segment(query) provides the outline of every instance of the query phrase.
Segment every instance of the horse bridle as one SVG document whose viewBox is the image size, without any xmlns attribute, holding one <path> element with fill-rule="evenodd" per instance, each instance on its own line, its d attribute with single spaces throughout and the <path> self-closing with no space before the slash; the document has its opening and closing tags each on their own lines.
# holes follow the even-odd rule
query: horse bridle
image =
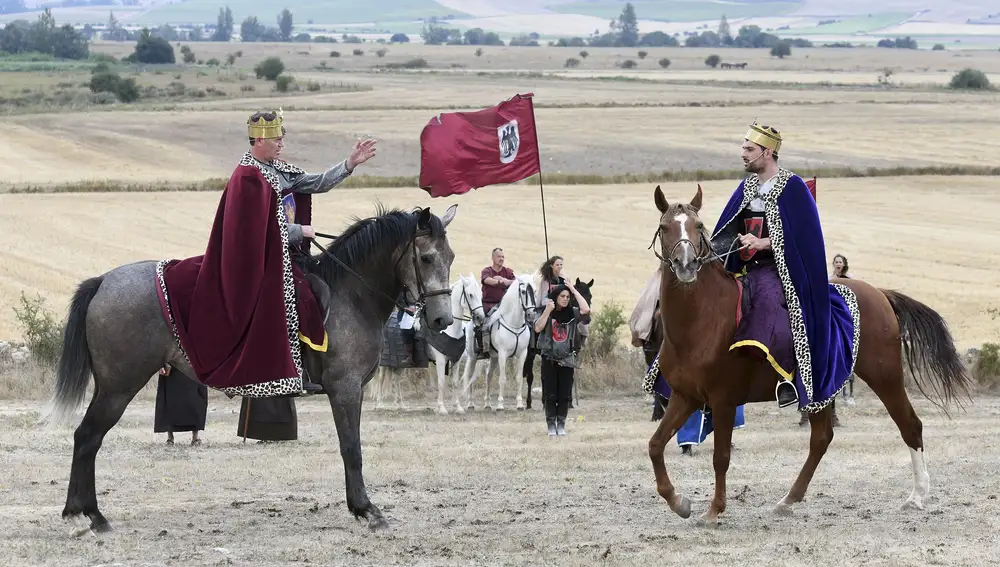
<svg viewBox="0 0 1000 567">
<path fill-rule="evenodd" d="M 663 225 L 657 227 L 650 244 L 646 249 L 652 249 L 656 257 L 660 259 L 662 263 L 667 265 L 676 276 L 676 271 L 671 260 L 674 256 L 676 249 L 683 243 L 687 243 L 699 253 L 704 246 L 708 251 L 698 255 L 696 253 L 695 261 L 696 267 L 695 271 L 698 272 L 705 265 L 716 260 L 723 261 L 732 254 L 740 251 L 747 247 L 733 248 L 739 241 L 735 238 L 728 251 L 724 254 L 720 254 L 714 253 L 710 242 L 706 236 L 704 230 L 699 230 L 699 244 L 704 245 L 696 247 L 693 241 L 687 238 L 681 238 L 672 246 L 666 259 L 653 247 L 658 238 L 662 240 Z"/>
<path fill-rule="evenodd" d="M 416 239 L 420 237 L 430 236 L 432 232 L 428 229 L 415 230 L 408 244 L 411 251 L 411 257 L 418 289 L 417 302 L 408 304 L 410 289 L 405 283 L 403 287 L 403 300 L 391 297 L 376 287 L 334 255 L 314 240 L 309 240 L 311 244 L 317 246 L 324 254 L 332 259 L 348 272 L 373 291 L 389 300 L 397 309 L 404 310 L 410 305 L 416 305 L 415 317 L 423 314 L 423 308 L 427 299 L 437 296 L 451 294 L 451 287 L 430 291 L 425 287 L 417 256 Z M 405 249 L 394 263 L 393 269 L 395 272 L 406 253 Z M 316 236 L 333 239 L 338 236 L 316 232 Z"/>
</svg>

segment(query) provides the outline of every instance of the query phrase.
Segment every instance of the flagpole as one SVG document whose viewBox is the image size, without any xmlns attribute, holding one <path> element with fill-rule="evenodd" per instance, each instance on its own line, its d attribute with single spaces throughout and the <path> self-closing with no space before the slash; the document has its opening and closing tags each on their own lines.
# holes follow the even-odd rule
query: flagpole
<svg viewBox="0 0 1000 567">
<path fill-rule="evenodd" d="M 532 121 L 534 126 L 535 140 L 537 150 L 536 153 L 536 158 L 538 170 L 539 183 L 543 222 L 543 226 L 546 254 L 545 259 L 546 263 L 550 257 L 547 234 L 547 223 L 545 210 L 544 193 L 540 155 L 540 147 L 538 143 L 538 139 L 537 122 L 534 115 L 533 98 L 529 98 L 532 114 Z"/>
</svg>

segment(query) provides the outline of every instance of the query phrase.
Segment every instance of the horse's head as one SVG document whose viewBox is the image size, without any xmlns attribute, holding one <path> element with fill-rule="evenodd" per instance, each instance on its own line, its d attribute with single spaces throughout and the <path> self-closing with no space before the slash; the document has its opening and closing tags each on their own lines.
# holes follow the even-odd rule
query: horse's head
<svg viewBox="0 0 1000 567">
<path fill-rule="evenodd" d="M 473 322 L 477 326 L 482 325 L 485 319 L 485 314 L 482 302 L 482 290 L 474 276 L 471 274 L 460 276 L 452 295 L 452 303 L 453 313 L 457 313 L 463 316 L 467 310 Z"/>
<path fill-rule="evenodd" d="M 497 308 L 497 313 L 503 314 L 507 317 L 516 317 L 518 313 L 523 316 L 526 322 L 531 323 L 538 317 L 537 301 L 532 274 L 521 274 L 515 276 L 514 280 L 506 291 Z"/>
<path fill-rule="evenodd" d="M 655 187 L 654 196 L 655 203 L 661 214 L 658 229 L 652 245 L 659 236 L 661 252 L 654 251 L 663 263 L 667 265 L 681 283 L 691 283 L 696 281 L 698 272 L 712 252 L 710 240 L 705 227 L 698 214 L 702 205 L 702 190 L 699 183 L 696 195 L 689 204 L 676 203 L 671 206 L 664 196 L 659 185 Z"/>
<path fill-rule="evenodd" d="M 402 261 L 398 263 L 399 274 L 407 292 L 407 297 L 412 298 L 412 290 L 416 290 L 416 302 L 422 306 L 421 315 L 430 330 L 441 331 L 453 322 L 451 299 L 450 269 L 455 255 L 447 239 L 446 228 L 455 219 L 457 204 L 448 208 L 443 217 L 439 218 L 431 213 L 429 207 L 413 212 L 418 217 L 410 247 L 410 262 Z"/>
<path fill-rule="evenodd" d="M 574 284 L 574 287 L 584 299 L 588 305 L 592 305 L 592 288 L 594 284 L 594 279 L 592 279 L 588 282 L 584 282 L 577 278 Z M 572 305 L 577 306 L 575 296 L 572 296 Z"/>
</svg>

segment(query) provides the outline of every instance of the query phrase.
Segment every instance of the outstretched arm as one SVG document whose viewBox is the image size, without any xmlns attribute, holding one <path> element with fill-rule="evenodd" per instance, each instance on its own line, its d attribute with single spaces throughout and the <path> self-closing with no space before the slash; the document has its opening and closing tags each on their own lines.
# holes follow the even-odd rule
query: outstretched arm
<svg viewBox="0 0 1000 567">
<path fill-rule="evenodd" d="M 292 182 L 293 191 L 300 193 L 323 193 L 332 189 L 353 173 L 356 167 L 375 156 L 376 148 L 376 141 L 372 139 L 363 141 L 357 139 L 350 154 L 346 159 L 322 173 L 301 175 Z"/>
</svg>

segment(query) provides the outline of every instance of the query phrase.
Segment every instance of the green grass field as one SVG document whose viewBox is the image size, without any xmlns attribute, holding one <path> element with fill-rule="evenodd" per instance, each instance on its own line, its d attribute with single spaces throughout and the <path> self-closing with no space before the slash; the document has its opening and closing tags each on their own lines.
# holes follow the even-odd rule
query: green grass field
<svg viewBox="0 0 1000 567">
<path fill-rule="evenodd" d="M 295 23 L 306 24 L 310 19 L 315 23 L 333 23 L 340 24 L 353 23 L 410 21 L 422 18 L 453 16 L 466 17 L 463 13 L 448 9 L 432 0 L 380 0 L 361 4 L 355 0 L 321 0 L 313 1 L 291 0 L 276 3 L 263 0 L 243 0 L 230 4 L 234 17 L 236 30 L 245 18 L 255 16 L 266 25 L 275 25 L 278 14 L 286 7 L 292 12 Z M 132 21 L 152 25 L 203 22 L 215 22 L 222 2 L 218 0 L 185 0 L 179 3 L 156 6 Z"/>
<path fill-rule="evenodd" d="M 724 14 L 728 19 L 761 16 L 780 16 L 791 12 L 799 7 L 800 3 L 795 1 L 777 2 L 746 2 L 738 0 L 723 2 L 644 0 L 632 1 L 638 19 L 673 21 L 695 21 L 719 19 Z M 624 2 L 607 0 L 595 2 L 577 2 L 548 6 L 551 11 L 562 13 L 587 15 L 610 19 L 619 17 L 624 7 Z"/>
</svg>

